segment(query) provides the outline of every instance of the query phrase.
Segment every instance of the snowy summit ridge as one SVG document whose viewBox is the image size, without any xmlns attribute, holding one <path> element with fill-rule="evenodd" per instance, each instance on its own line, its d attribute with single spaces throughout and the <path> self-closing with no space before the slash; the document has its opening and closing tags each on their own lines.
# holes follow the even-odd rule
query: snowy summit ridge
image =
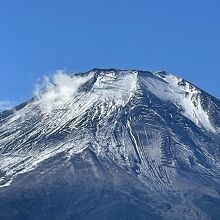
<svg viewBox="0 0 220 220">
<path fill-rule="evenodd" d="M 145 71 L 132 70 L 98 69 L 94 69 L 84 74 L 78 74 L 71 77 L 62 72 L 59 72 L 54 75 L 52 83 L 46 78 L 46 91 L 42 93 L 38 91 L 37 96 L 42 103 L 42 108 L 48 108 L 49 111 L 53 106 L 58 108 L 73 97 L 78 95 L 77 91 L 80 87 L 90 83 L 90 88 L 87 92 L 92 100 L 102 99 L 104 101 L 114 100 L 117 105 L 125 105 L 135 93 L 142 89 L 141 86 L 150 93 L 152 93 L 162 100 L 171 102 L 182 110 L 182 114 L 183 114 L 199 126 L 201 126 L 211 131 L 215 132 L 216 130 L 209 119 L 208 113 L 201 107 L 201 90 L 181 78 L 175 76 L 164 71 L 152 73 Z"/>
</svg>

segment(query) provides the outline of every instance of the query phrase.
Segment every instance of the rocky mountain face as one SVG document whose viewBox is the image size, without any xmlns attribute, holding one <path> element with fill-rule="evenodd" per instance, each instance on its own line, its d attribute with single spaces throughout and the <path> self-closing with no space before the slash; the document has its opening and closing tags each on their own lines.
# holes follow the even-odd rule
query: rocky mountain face
<svg viewBox="0 0 220 220">
<path fill-rule="evenodd" d="M 32 219 L 39 220 L 120 220 L 157 220 L 161 219 L 186 220 L 220 219 L 220 101 L 185 80 L 164 72 L 153 72 L 134 70 L 94 69 L 90 71 L 70 77 L 60 72 L 53 78 L 52 82 L 47 80 L 43 89 L 39 87 L 34 98 L 12 110 L 0 113 L 0 220 L 28 220 Z"/>
</svg>

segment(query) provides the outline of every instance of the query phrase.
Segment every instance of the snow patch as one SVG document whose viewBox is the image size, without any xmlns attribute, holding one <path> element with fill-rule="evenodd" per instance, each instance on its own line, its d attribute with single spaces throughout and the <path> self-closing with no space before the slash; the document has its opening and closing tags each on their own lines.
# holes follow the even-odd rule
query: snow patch
<svg viewBox="0 0 220 220">
<path fill-rule="evenodd" d="M 122 71 L 117 73 L 117 72 L 112 71 L 107 73 L 106 72 L 100 73 L 100 74 L 95 83 L 93 87 L 93 91 L 94 95 L 98 96 L 100 100 L 105 101 L 114 101 L 116 106 L 123 106 L 128 102 L 135 92 L 137 88 L 137 74 L 139 73 L 132 71 Z"/>
<path fill-rule="evenodd" d="M 181 110 L 182 114 L 188 118 L 198 126 L 201 126 L 210 131 L 216 132 L 216 130 L 211 123 L 209 119 L 208 113 L 204 111 L 201 105 L 201 101 L 200 97 L 201 91 L 181 78 L 172 75 L 172 74 L 156 72 L 155 75 L 164 81 L 159 80 L 155 80 L 155 78 L 148 77 L 143 79 L 145 85 L 149 91 L 156 95 L 160 99 L 172 102 Z"/>
</svg>

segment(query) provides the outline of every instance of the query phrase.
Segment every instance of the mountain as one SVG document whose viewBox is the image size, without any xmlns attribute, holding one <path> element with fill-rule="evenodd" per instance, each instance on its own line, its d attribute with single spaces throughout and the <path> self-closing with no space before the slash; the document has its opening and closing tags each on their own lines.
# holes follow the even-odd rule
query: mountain
<svg viewBox="0 0 220 220">
<path fill-rule="evenodd" d="M 94 69 L 88 72 L 68 76 L 61 72 L 57 73 L 51 81 L 47 79 L 43 88 L 39 86 L 33 99 L 11 110 L 0 113 L 0 220 L 28 220 L 32 219 L 49 220 L 132 220 L 157 220 L 164 219 L 183 220 L 220 219 L 220 101 L 182 78 L 177 77 L 165 72 L 152 73 L 147 71 L 134 70 Z"/>
</svg>

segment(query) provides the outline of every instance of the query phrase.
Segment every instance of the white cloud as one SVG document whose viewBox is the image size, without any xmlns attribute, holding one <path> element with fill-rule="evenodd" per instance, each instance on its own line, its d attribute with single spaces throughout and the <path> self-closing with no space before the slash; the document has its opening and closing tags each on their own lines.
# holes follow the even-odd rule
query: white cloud
<svg viewBox="0 0 220 220">
<path fill-rule="evenodd" d="M 39 102 L 41 109 L 45 112 L 49 112 L 54 109 L 61 106 L 72 98 L 80 86 L 85 83 L 94 76 L 92 75 L 94 74 L 90 74 L 87 76 L 71 76 L 65 73 L 64 71 L 60 70 L 55 73 L 52 77 L 44 76 L 43 82 L 40 84 L 36 84 L 34 94 L 37 99 L 37 102 Z"/>
<path fill-rule="evenodd" d="M 0 101 L 0 111 L 9 110 L 7 109 L 12 109 L 14 105 L 14 103 L 10 101 Z"/>
</svg>

